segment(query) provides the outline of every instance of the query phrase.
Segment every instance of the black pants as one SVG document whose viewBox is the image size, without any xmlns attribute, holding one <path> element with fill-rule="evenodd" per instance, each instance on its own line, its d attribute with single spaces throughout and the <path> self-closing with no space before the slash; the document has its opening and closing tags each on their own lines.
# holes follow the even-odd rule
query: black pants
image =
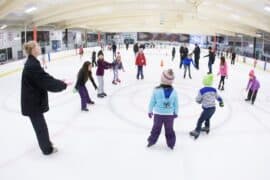
<svg viewBox="0 0 270 180">
<path fill-rule="evenodd" d="M 232 58 L 231 60 L 231 64 L 234 65 L 235 63 L 235 58 Z"/>
<path fill-rule="evenodd" d="M 210 128 L 210 120 L 212 116 L 215 112 L 216 108 L 214 107 L 212 108 L 210 108 L 204 109 L 200 116 L 199 121 L 198 119 L 197 125 L 195 130 L 199 133 L 200 133 L 203 121 L 204 123 L 205 121 L 205 127 Z"/>
<path fill-rule="evenodd" d="M 252 101 L 253 104 L 255 102 L 258 90 L 253 91 L 250 89 L 248 93 L 248 95 L 247 99 Z"/>
<path fill-rule="evenodd" d="M 113 59 L 117 58 L 116 57 L 116 50 L 113 50 Z"/>
<path fill-rule="evenodd" d="M 92 59 L 92 67 L 98 66 L 97 65 L 96 59 Z"/>
<path fill-rule="evenodd" d="M 40 113 L 36 114 L 30 115 L 30 119 L 32 123 L 33 128 L 34 128 L 37 139 L 41 150 L 42 150 L 43 154 L 51 154 L 53 150 L 52 144 L 50 141 L 49 134 L 46 122 L 44 117 L 43 114 Z"/>
<path fill-rule="evenodd" d="M 199 68 L 199 57 L 195 57 L 194 61 L 195 59 L 195 66 L 198 70 Z"/>
<path fill-rule="evenodd" d="M 224 89 L 225 81 L 225 77 L 227 76 L 221 76 L 221 77 L 218 88 L 219 88 L 223 87 Z"/>
<path fill-rule="evenodd" d="M 212 66 L 213 64 L 212 63 L 208 63 L 208 67 L 209 71 L 208 74 L 212 74 Z"/>
<path fill-rule="evenodd" d="M 182 68 L 183 62 L 184 57 L 182 56 L 180 56 L 180 70 Z"/>
</svg>

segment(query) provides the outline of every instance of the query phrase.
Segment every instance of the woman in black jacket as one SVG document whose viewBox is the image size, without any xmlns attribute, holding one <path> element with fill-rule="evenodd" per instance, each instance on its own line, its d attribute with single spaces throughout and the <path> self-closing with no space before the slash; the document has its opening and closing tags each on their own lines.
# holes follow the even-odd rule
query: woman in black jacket
<svg viewBox="0 0 270 180">
<path fill-rule="evenodd" d="M 45 120 L 43 114 L 49 110 L 48 99 L 48 91 L 55 92 L 59 92 L 65 89 L 71 83 L 66 83 L 62 81 L 55 79 L 43 70 L 37 57 L 41 54 L 40 46 L 34 41 L 30 41 L 25 44 L 24 47 L 25 50 L 28 55 L 28 58 L 24 66 L 22 74 L 21 87 L 21 101 L 22 115 L 29 116 L 36 134 L 38 141 L 40 147 L 44 155 L 48 155 L 52 153 L 57 152 L 57 150 L 52 144 L 50 140 L 47 125 Z"/>
<path fill-rule="evenodd" d="M 77 77 L 77 81 L 75 87 L 76 90 L 78 90 L 81 98 L 81 110 L 84 111 L 88 111 L 87 107 L 85 106 L 88 104 L 94 104 L 94 103 L 90 98 L 86 87 L 85 84 L 87 82 L 88 78 L 90 79 L 96 91 L 97 87 L 97 86 L 92 76 L 92 70 L 91 72 L 92 67 L 91 63 L 88 61 L 86 61 L 83 65 L 79 72 Z"/>
</svg>

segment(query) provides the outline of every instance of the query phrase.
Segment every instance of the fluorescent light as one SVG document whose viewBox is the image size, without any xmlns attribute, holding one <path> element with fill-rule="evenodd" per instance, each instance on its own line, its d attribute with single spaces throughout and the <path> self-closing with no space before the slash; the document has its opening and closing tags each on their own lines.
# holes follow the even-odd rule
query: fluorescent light
<svg viewBox="0 0 270 180">
<path fill-rule="evenodd" d="M 32 7 L 31 7 L 25 10 L 24 12 L 26 13 L 30 13 L 38 9 L 34 6 Z"/>
<path fill-rule="evenodd" d="M 237 14 L 232 14 L 231 17 L 236 20 L 239 20 L 240 18 L 241 17 Z"/>
<path fill-rule="evenodd" d="M 1 26 L 0 29 L 2 30 L 6 28 L 8 26 L 5 24 Z"/>
<path fill-rule="evenodd" d="M 270 12 L 270 6 L 266 6 L 265 5 L 264 10 Z"/>
</svg>

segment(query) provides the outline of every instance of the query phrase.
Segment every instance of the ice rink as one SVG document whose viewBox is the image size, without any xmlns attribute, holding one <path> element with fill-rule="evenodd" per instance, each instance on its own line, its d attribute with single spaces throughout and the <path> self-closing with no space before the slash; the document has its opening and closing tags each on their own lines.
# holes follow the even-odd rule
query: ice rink
<svg viewBox="0 0 270 180">
<path fill-rule="evenodd" d="M 60 93 L 49 93 L 50 111 L 45 114 L 51 138 L 59 152 L 50 156 L 43 156 L 40 150 L 31 124 L 28 118 L 21 115 L 20 104 L 20 89 L 21 71 L 0 78 L 1 89 L 0 98 L 1 102 L 0 135 L 1 148 L 0 161 L 0 180 L 22 180 L 31 179 L 46 180 L 50 179 L 71 180 L 161 180 L 169 179 L 174 180 L 270 180 L 270 174 L 270 93 L 270 74 L 256 68 L 255 73 L 261 84 L 255 104 L 245 103 L 248 74 L 252 67 L 237 61 L 236 66 L 231 66 L 228 58 L 229 70 L 229 77 L 225 82 L 225 91 L 219 93 L 224 99 L 224 108 L 219 107 L 211 120 L 211 131 L 209 135 L 202 135 L 195 142 L 187 133 L 194 129 L 202 108 L 195 102 L 195 98 L 202 85 L 202 77 L 207 71 L 208 58 L 202 58 L 205 53 L 201 53 L 200 68 L 199 72 L 192 67 L 192 79 L 183 79 L 183 69 L 179 70 L 179 47 L 177 47 L 176 59 L 171 62 L 171 48 L 163 49 L 145 49 L 147 65 L 144 69 L 145 80 L 136 80 L 136 68 L 132 46 L 128 51 L 121 49 L 122 60 L 126 71 L 119 74 L 122 81 L 120 85 L 112 85 L 113 72 L 109 69 L 105 73 L 105 91 L 109 96 L 99 100 L 90 80 L 86 83 L 90 96 L 97 104 L 89 106 L 89 112 L 81 112 L 79 94 L 72 92 L 73 86 Z M 175 121 L 175 127 L 177 139 L 175 150 L 171 151 L 166 145 L 163 131 L 157 144 L 151 148 L 146 147 L 152 124 L 152 120 L 147 117 L 147 109 L 153 88 L 159 84 L 161 69 L 173 67 L 176 77 L 174 85 L 178 93 L 179 99 L 179 116 Z M 81 61 L 76 55 L 53 61 L 48 65 L 47 71 L 57 79 L 70 79 L 74 81 L 83 61 L 90 59 L 90 52 L 87 52 Z M 220 58 L 216 58 L 214 71 L 216 88 L 218 83 L 217 69 Z M 112 62 L 112 51 L 105 51 L 105 60 Z M 160 67 L 161 58 L 164 62 L 164 68 Z M 15 63 L 14 70 L 19 65 Z M 2 65 L 2 70 L 7 65 Z M 23 65 L 22 61 L 19 66 Z"/>
</svg>

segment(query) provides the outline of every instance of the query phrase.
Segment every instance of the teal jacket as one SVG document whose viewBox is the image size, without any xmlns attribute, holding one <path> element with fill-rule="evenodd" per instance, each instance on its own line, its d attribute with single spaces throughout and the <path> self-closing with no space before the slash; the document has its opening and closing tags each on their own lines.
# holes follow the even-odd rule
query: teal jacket
<svg viewBox="0 0 270 180">
<path fill-rule="evenodd" d="M 178 98 L 177 93 L 173 88 L 161 87 L 159 88 L 154 89 L 149 105 L 149 111 L 147 112 L 162 115 L 178 115 Z"/>
</svg>

